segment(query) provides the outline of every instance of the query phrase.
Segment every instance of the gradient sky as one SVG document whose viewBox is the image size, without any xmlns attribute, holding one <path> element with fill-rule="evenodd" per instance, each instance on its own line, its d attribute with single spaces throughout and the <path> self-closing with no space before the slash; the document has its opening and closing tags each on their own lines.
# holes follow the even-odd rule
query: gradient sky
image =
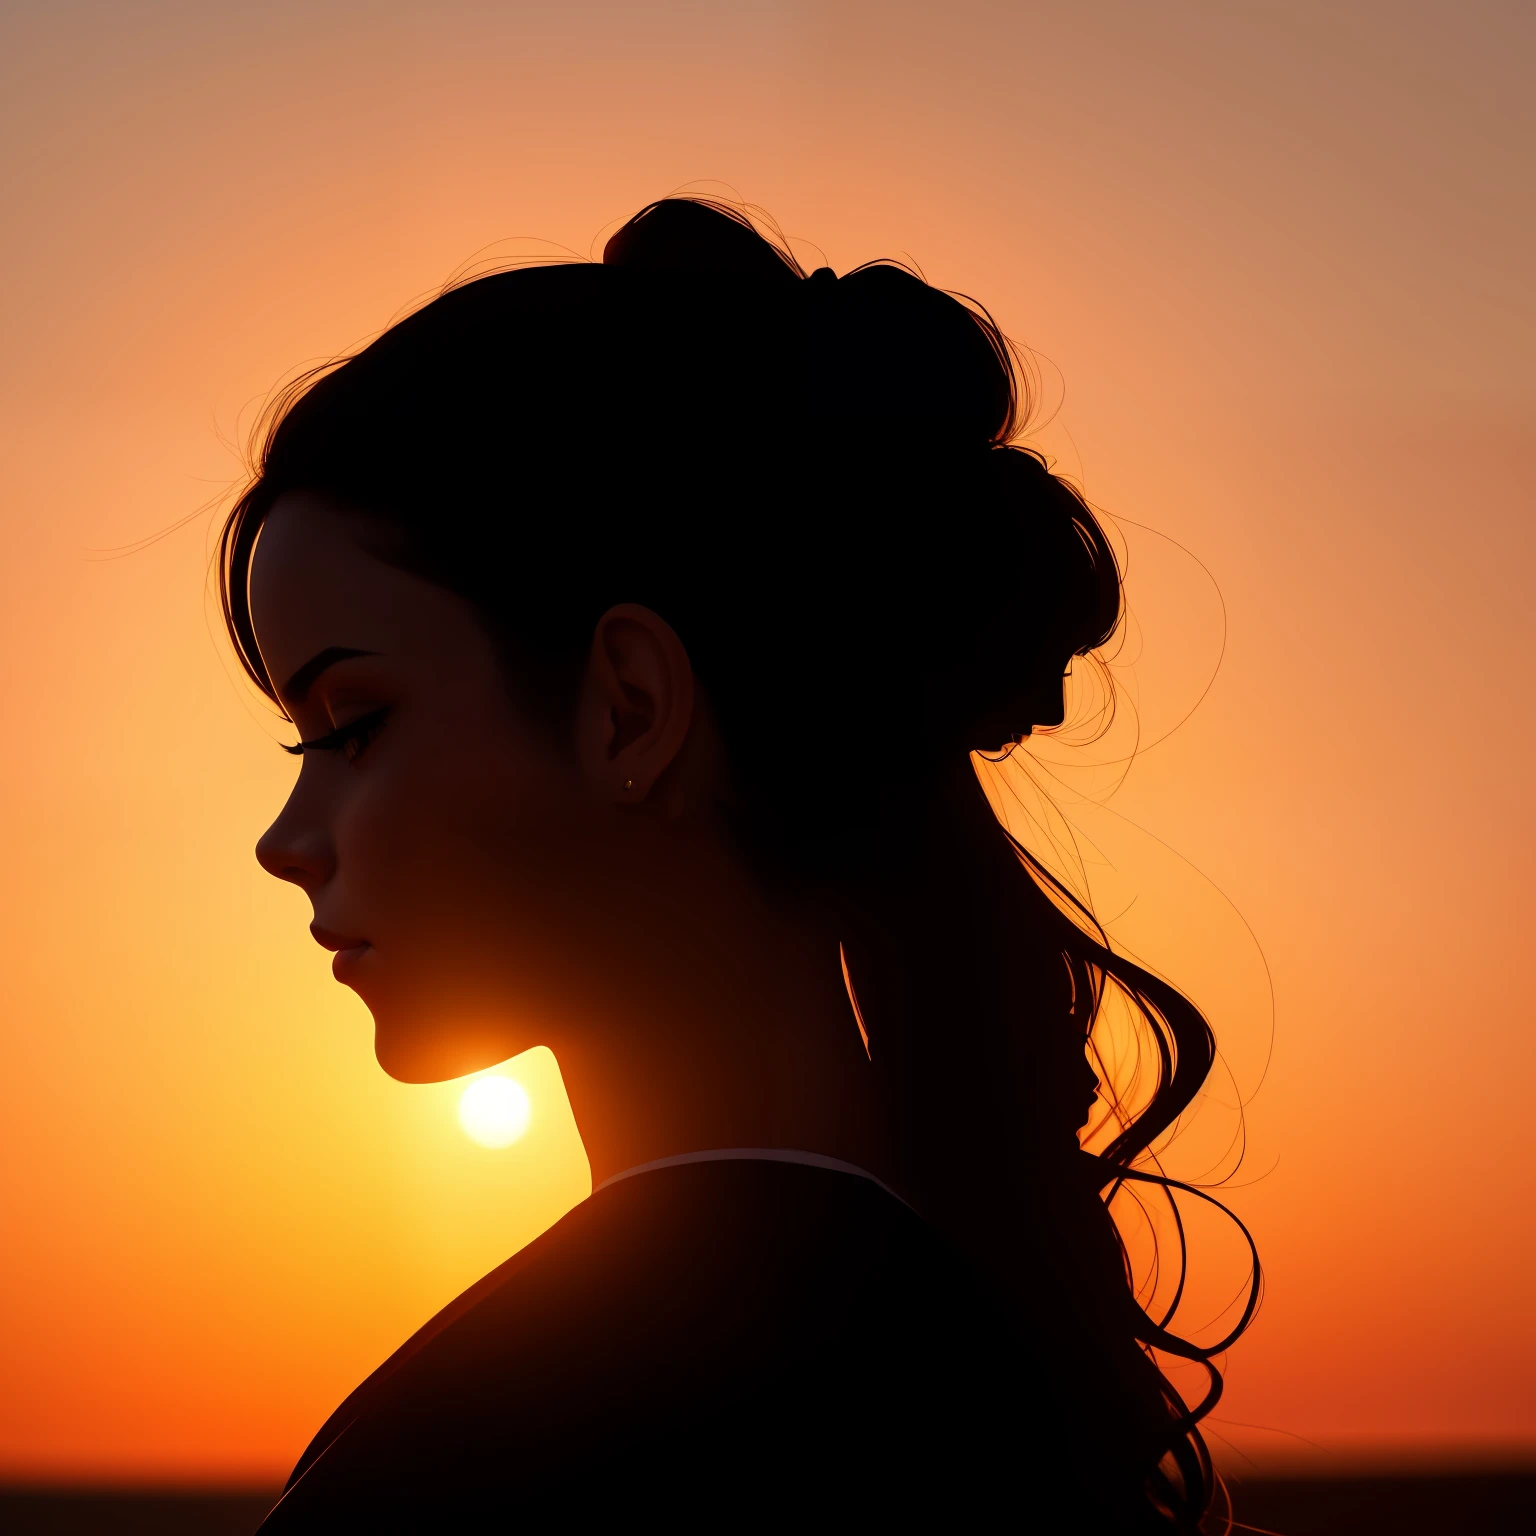
<svg viewBox="0 0 1536 1536">
<path fill-rule="evenodd" d="M 0 1233 L 0 1471 L 31 1475 L 277 1477 L 336 1401 L 416 1324 L 586 1192 L 586 1169 L 547 1052 L 514 1064 L 536 1101 L 530 1135 L 502 1153 L 472 1147 L 452 1119 L 458 1087 L 402 1088 L 375 1068 L 366 1015 L 306 935 L 307 902 L 258 873 L 250 849 L 294 777 L 282 726 L 237 683 L 207 602 L 208 514 L 137 553 L 103 560 L 228 491 L 253 414 L 281 377 L 362 340 L 490 245 L 534 237 L 578 250 L 648 200 L 704 178 L 728 183 L 837 266 L 906 254 L 936 282 L 975 295 L 1040 356 L 1057 415 L 1037 439 L 1121 526 L 1139 632 L 1121 676 L 1156 737 L 1196 698 L 1222 638 L 1220 602 L 1175 539 L 1214 573 L 1231 624 L 1221 674 L 1195 717 L 1142 757 L 1107 806 L 1093 771 L 1070 768 L 1064 797 L 1116 933 L 1208 1004 L 1242 1091 L 1256 1087 L 1271 1040 L 1262 947 L 1275 987 L 1274 1059 L 1247 1111 L 1249 1154 L 1230 1197 L 1264 1247 L 1269 1292 L 1212 1428 L 1249 1451 L 1536 1444 L 1531 1009 L 1532 697 L 1533 48 L 1536 12 L 1511 3 L 789 4 L 306 4 L 9 4 L 0 15 L 0 203 L 7 221 L 0 384 L 0 812 L 7 855 L 0 879 Z M 1233 1115 L 1215 1103 L 1187 1158 L 1221 1142 Z"/>
</svg>

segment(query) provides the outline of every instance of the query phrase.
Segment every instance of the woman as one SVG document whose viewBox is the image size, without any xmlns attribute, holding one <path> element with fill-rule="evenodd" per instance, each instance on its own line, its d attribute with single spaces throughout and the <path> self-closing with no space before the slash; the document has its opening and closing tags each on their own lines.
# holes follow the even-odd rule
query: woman
<svg viewBox="0 0 1536 1536">
<path fill-rule="evenodd" d="M 450 1079 L 544 1043 L 556 1052 L 593 1169 L 594 1195 L 441 1313 L 350 1397 L 314 1439 L 264 1530 L 437 1529 L 494 1515 L 734 1529 L 898 1518 L 1055 1531 L 1195 1530 L 1211 1494 L 1209 1466 L 1192 1413 L 1159 1373 L 1147 1344 L 1201 1359 L 1137 1307 L 1104 1197 L 1195 1094 L 1213 1060 L 1207 1025 L 1175 990 L 1120 958 L 992 816 L 970 761 L 1062 721 L 1064 670 L 1115 631 L 1121 592 L 1113 555 L 1085 504 L 1012 439 L 1026 407 L 1008 346 L 986 316 L 891 263 L 809 273 L 732 209 L 675 198 L 648 206 L 612 238 L 601 262 L 505 271 L 447 292 L 340 366 L 311 375 L 279 402 L 258 470 L 223 529 L 221 573 L 227 626 L 247 671 L 299 729 L 300 778 L 257 857 L 312 898 L 314 936 L 373 1013 L 379 1063 L 403 1082 Z M 1157 1096 L 1101 1159 L 1076 1142 L 1098 1086 L 1086 1054 L 1104 988 L 1124 991 L 1151 1022 L 1163 1056 Z"/>
</svg>

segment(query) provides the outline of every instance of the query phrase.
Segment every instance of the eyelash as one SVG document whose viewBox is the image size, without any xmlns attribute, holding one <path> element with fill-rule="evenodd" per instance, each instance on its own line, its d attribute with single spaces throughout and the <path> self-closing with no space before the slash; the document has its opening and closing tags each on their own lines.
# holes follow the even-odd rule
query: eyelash
<svg viewBox="0 0 1536 1536">
<path fill-rule="evenodd" d="M 294 756 L 309 752 L 343 752 L 349 762 L 354 762 L 378 734 L 390 712 L 389 707 L 381 707 L 320 737 L 290 745 L 284 744 L 284 750 Z"/>
</svg>

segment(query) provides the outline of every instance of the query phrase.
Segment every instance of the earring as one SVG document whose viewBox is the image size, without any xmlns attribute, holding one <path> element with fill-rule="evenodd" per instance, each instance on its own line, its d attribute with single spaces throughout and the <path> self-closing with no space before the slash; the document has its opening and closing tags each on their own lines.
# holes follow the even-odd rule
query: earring
<svg viewBox="0 0 1536 1536">
<path fill-rule="evenodd" d="M 633 789 L 633 779 L 626 779 L 622 789 L 627 793 Z"/>
</svg>

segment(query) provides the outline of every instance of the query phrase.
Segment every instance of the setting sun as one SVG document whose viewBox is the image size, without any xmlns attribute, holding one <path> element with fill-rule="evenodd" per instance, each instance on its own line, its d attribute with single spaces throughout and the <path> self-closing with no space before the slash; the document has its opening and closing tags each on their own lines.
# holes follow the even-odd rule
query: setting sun
<svg viewBox="0 0 1536 1536">
<path fill-rule="evenodd" d="M 502 1148 L 517 1140 L 527 1128 L 530 1116 L 530 1099 L 524 1088 L 512 1079 L 497 1074 L 476 1079 L 468 1084 L 460 1097 L 458 1115 L 463 1130 L 473 1141 L 487 1148 Z"/>
</svg>

